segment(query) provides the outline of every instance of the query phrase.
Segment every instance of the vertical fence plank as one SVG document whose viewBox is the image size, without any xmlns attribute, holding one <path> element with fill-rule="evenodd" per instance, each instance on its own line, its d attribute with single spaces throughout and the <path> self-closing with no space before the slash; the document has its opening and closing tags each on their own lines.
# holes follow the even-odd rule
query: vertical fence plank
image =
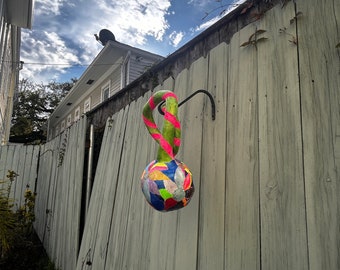
<svg viewBox="0 0 340 270">
<path fill-rule="evenodd" d="M 215 100 L 217 113 L 215 121 L 212 120 L 212 113 L 210 101 L 208 97 L 204 96 L 205 112 L 203 122 L 202 156 L 200 194 L 199 231 L 198 254 L 198 269 L 224 269 L 224 246 L 225 198 L 225 190 L 226 138 L 226 119 L 228 71 L 228 47 L 224 42 L 210 52 L 209 57 L 209 73 L 207 90 L 213 95 Z"/>
<path fill-rule="evenodd" d="M 120 183 L 126 186 L 127 193 L 125 193 L 125 204 L 128 211 L 127 218 L 125 242 L 123 252 L 122 265 L 122 269 L 146 269 L 141 265 L 146 258 L 141 256 L 144 249 L 148 249 L 149 242 L 148 237 L 144 238 L 145 235 L 150 233 L 150 214 L 152 210 L 145 204 L 139 181 L 145 165 L 147 153 L 145 150 L 148 144 L 144 142 L 147 137 L 147 131 L 144 126 L 141 115 L 142 109 L 144 105 L 145 98 L 140 98 L 134 103 L 132 103 L 133 107 L 131 109 L 126 131 L 125 142 L 126 146 L 124 150 L 125 154 L 125 157 L 122 161 L 121 167 L 125 172 L 120 179 Z M 116 199 L 122 200 L 122 197 Z"/>
<path fill-rule="evenodd" d="M 0 189 L 2 189 L 6 187 L 6 185 L 2 182 L 5 181 L 7 173 L 6 164 L 8 148 L 8 146 L 1 146 L 0 149 L 0 184 Z"/>
<path fill-rule="evenodd" d="M 181 138 L 181 144 L 177 158 L 186 164 L 193 174 L 193 179 L 195 187 L 195 193 L 189 205 L 178 211 L 177 229 L 176 236 L 171 237 L 176 237 L 175 262 L 175 269 L 196 269 L 197 263 L 198 220 L 199 220 L 200 194 L 201 160 L 202 136 L 203 96 L 198 95 L 183 105 L 179 110 L 179 118 L 181 122 L 182 131 Z M 208 65 L 208 59 L 202 57 L 196 61 L 191 65 L 189 70 L 184 70 L 176 77 L 175 84 L 175 91 L 180 101 L 187 97 L 195 91 L 199 89 L 206 89 L 207 85 Z"/>
<path fill-rule="evenodd" d="M 297 11 L 303 14 L 297 18 L 298 34 L 298 47 L 300 63 L 301 95 L 303 130 L 304 162 L 305 166 L 306 194 L 308 230 L 310 270 L 324 269 L 335 270 L 340 268 L 340 164 L 340 78 L 339 74 L 340 48 L 335 48 L 340 41 L 340 1 L 330 0 L 314 1 L 296 1 Z"/>
<path fill-rule="evenodd" d="M 33 192 L 35 188 L 35 181 L 37 166 L 37 153 L 39 152 L 40 146 L 35 146 L 31 145 L 25 146 L 27 145 L 16 145 L 2 146 L 1 149 L 0 179 L 5 181 L 0 187 L 7 189 L 9 183 L 9 179 L 7 177 L 8 171 L 11 170 L 18 174 L 14 179 L 14 180 L 11 184 L 11 188 L 9 198 L 13 199 L 14 209 L 12 210 L 16 210 L 24 204 L 24 195 L 27 185 Z M 31 171 L 35 171 L 35 174 L 31 174 Z"/>
<path fill-rule="evenodd" d="M 255 27 L 250 24 L 232 37 L 229 47 L 228 90 L 227 119 L 227 135 L 226 184 L 226 201 L 225 209 L 226 213 L 225 232 L 225 262 L 226 264 L 225 269 L 260 269 L 259 216 L 259 201 L 258 186 L 259 182 L 258 173 L 258 149 L 257 142 L 258 138 L 257 107 L 257 97 L 256 50 L 252 47 L 241 48 L 240 45 L 247 40 L 254 31 Z"/>
<path fill-rule="evenodd" d="M 94 252 L 93 264 L 95 268 L 101 269 L 105 269 L 105 265 L 107 260 L 107 257 L 118 253 L 122 255 L 124 242 L 121 240 L 119 248 L 110 249 L 110 238 L 113 228 L 119 235 L 119 240 L 125 239 L 124 230 L 127 228 L 118 226 L 125 223 L 126 215 L 121 216 L 122 220 L 115 220 L 114 213 L 117 202 L 121 200 L 123 196 L 128 196 L 128 193 L 119 189 L 119 186 L 130 181 L 124 177 L 120 178 L 122 159 L 122 153 L 126 147 L 125 143 L 126 137 L 126 129 L 127 121 L 130 120 L 130 110 L 131 104 L 118 114 L 117 123 L 115 132 L 112 135 L 111 142 L 111 146 L 107 146 L 110 152 L 108 158 L 110 166 L 109 168 L 101 168 L 107 170 L 106 179 L 107 177 L 106 183 L 107 191 L 104 195 L 104 202 L 107 202 L 107 205 L 104 205 L 102 211 L 103 215 L 101 217 L 98 231 L 99 231 L 98 237 Z M 127 205 L 123 204 L 121 207 L 122 212 L 127 209 Z M 100 258 L 96 258 L 96 254 L 100 256 Z M 122 261 L 122 256 L 120 258 Z"/>
<path fill-rule="evenodd" d="M 39 159 L 40 159 L 39 163 L 40 163 L 38 174 L 37 184 L 36 189 L 37 195 L 35 205 L 35 214 L 36 218 L 35 220 L 34 227 L 40 239 L 44 246 L 46 245 L 45 238 L 46 230 L 48 230 L 47 221 L 47 217 L 49 212 L 48 207 L 49 191 L 50 184 L 52 180 L 52 164 L 54 151 L 53 146 L 53 141 L 45 144 L 41 146 L 41 151 Z"/>
<path fill-rule="evenodd" d="M 145 251 L 149 260 L 143 264 L 146 266 L 142 269 L 159 270 L 165 270 L 174 269 L 174 262 L 176 242 L 175 234 L 176 236 L 177 212 L 161 213 L 150 208 L 152 212 L 152 220 L 150 226 L 150 239 L 149 253 Z M 144 167 L 150 162 L 156 158 L 157 154 L 158 144 L 149 136 L 146 128 L 144 128 L 144 140 L 147 145 L 145 152 L 148 151 L 145 162 Z M 174 80 L 169 77 L 162 86 L 158 86 L 155 90 L 169 90 L 174 91 Z M 164 119 L 158 112 L 154 112 L 155 121 L 158 126 L 162 126 Z M 144 203 L 147 203 L 144 198 Z M 146 99 L 144 103 L 146 103 Z"/>
<path fill-rule="evenodd" d="M 137 172 L 135 164 L 136 158 L 137 137 L 138 132 L 141 120 L 140 110 L 136 109 L 141 107 L 136 104 L 140 102 L 140 100 L 132 104 L 127 123 L 124 144 L 121 158 L 121 162 L 119 170 L 119 174 L 117 190 L 117 195 L 114 206 L 111 228 L 109 249 L 110 253 L 108 256 L 111 260 L 107 262 L 106 269 L 133 269 L 132 264 L 137 264 L 132 261 L 127 261 L 129 255 L 134 256 L 133 255 L 137 256 L 136 260 L 138 260 L 138 253 L 142 251 L 132 247 L 131 245 L 137 245 L 137 243 L 132 243 L 131 237 L 138 232 L 129 231 L 129 218 L 131 203 L 131 191 L 133 185 L 138 185 L 137 179 L 134 179 L 134 175 L 142 172 Z M 143 226 L 138 219 L 133 222 L 138 222 L 141 228 Z M 132 254 L 126 254 L 130 252 L 132 252 Z"/>
<path fill-rule="evenodd" d="M 10 152 L 12 155 L 10 159 L 11 161 L 10 170 L 11 170 L 18 174 L 15 178 L 11 186 L 10 196 L 9 197 L 14 200 L 14 209 L 12 210 L 17 210 L 20 206 L 20 197 L 22 185 L 25 180 L 24 177 L 25 177 L 24 173 L 25 169 L 25 161 L 26 149 L 27 148 L 22 145 L 10 145 L 11 150 Z M 20 162 L 21 166 L 18 166 Z"/>
<path fill-rule="evenodd" d="M 57 180 L 59 171 L 60 151 L 60 147 L 62 143 L 63 135 L 59 135 L 53 142 L 52 165 L 50 176 L 51 176 L 50 180 L 47 204 L 46 210 L 45 211 L 47 215 L 46 226 L 44 232 L 46 237 L 45 239 L 46 243 L 45 248 L 52 259 L 55 257 L 52 258 L 52 248 L 54 243 L 52 239 L 52 234 L 53 230 L 52 230 L 55 212 L 55 206 L 57 186 Z"/>
<path fill-rule="evenodd" d="M 95 179 L 92 190 L 88 210 L 86 217 L 84 230 L 80 247 L 77 264 L 77 269 L 86 269 L 87 265 L 87 261 L 92 263 L 93 252 L 98 231 L 99 221 L 102 209 L 103 202 L 103 197 L 106 187 L 105 183 L 105 179 L 102 175 L 106 172 L 104 168 L 108 167 L 109 162 L 108 155 L 110 148 L 109 146 L 112 139 L 112 131 L 116 130 L 117 116 L 116 114 L 115 116 L 107 120 L 105 129 L 102 141 L 102 144 L 96 172 Z"/>
<path fill-rule="evenodd" d="M 290 2 L 283 8 L 279 5 L 266 13 L 259 24 L 259 28 L 268 31 L 262 35 L 268 37 L 266 41 L 259 43 L 257 47 L 258 53 L 259 124 L 260 128 L 259 143 L 260 163 L 261 229 L 262 269 L 308 269 L 306 227 L 305 196 L 302 157 L 302 144 L 298 74 L 297 47 L 288 40 L 292 38 L 289 34 L 296 35 L 295 28 L 290 21 L 295 16 L 294 3 Z M 286 33 L 280 33 L 279 28 L 287 27 Z"/>
<path fill-rule="evenodd" d="M 49 242 L 48 251 L 51 258 L 57 266 L 64 270 L 75 269 L 78 250 L 79 229 L 80 217 L 81 193 L 81 188 L 83 173 L 83 164 L 85 141 L 86 118 L 84 116 L 80 121 L 68 128 L 62 136 L 59 147 L 57 149 L 58 163 L 56 169 L 56 177 L 51 192 L 52 197 L 50 227 Z M 76 164 L 78 154 L 82 161 Z M 75 167 L 80 165 L 80 169 Z M 77 169 L 78 174 L 74 173 Z"/>
<path fill-rule="evenodd" d="M 111 228 L 112 214 L 117 192 L 117 181 L 125 130 L 126 121 L 129 110 L 128 107 L 120 111 L 110 119 L 108 119 L 104 135 L 98 164 L 95 178 L 85 225 L 83 238 L 77 264 L 77 269 L 103 269 L 107 258 L 109 242 L 109 237 Z M 86 264 L 86 262 L 91 262 L 91 265 Z"/>
</svg>

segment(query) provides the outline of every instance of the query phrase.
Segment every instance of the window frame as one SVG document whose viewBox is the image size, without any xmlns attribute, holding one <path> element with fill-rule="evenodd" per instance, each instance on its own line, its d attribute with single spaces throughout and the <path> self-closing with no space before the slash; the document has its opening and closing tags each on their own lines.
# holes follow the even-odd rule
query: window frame
<svg viewBox="0 0 340 270">
<path fill-rule="evenodd" d="M 101 102 L 102 102 L 110 98 L 111 94 L 110 96 L 111 86 L 111 80 L 107 81 L 101 88 Z M 106 95 L 105 94 L 106 90 L 107 92 L 107 97 L 105 98 Z"/>
</svg>

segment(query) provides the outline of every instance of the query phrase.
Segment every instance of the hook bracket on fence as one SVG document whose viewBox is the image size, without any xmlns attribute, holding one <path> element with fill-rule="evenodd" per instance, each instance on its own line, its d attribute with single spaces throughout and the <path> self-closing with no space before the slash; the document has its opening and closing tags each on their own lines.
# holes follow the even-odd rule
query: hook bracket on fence
<svg viewBox="0 0 340 270">
<path fill-rule="evenodd" d="M 211 93 L 210 93 L 206 90 L 202 89 L 199 89 L 190 95 L 178 104 L 178 108 L 179 107 L 188 101 L 193 97 L 199 93 L 201 93 L 206 94 L 209 98 L 211 103 L 212 111 L 212 120 L 215 120 L 216 114 L 216 107 L 214 99 Z M 164 113 L 162 109 L 162 105 L 166 102 L 164 101 L 158 105 L 158 112 L 163 115 L 164 115 Z"/>
</svg>

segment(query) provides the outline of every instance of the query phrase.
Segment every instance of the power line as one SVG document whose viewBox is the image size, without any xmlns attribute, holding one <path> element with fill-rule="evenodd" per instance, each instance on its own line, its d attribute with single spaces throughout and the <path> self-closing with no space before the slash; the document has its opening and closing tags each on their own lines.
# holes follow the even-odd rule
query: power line
<svg viewBox="0 0 340 270">
<path fill-rule="evenodd" d="M 1 62 L 4 63 L 8 63 L 20 65 L 19 64 L 29 65 L 33 65 L 50 66 L 61 66 L 78 67 L 82 67 L 99 66 L 106 66 L 121 65 L 121 63 L 117 63 L 95 64 L 76 64 L 58 63 L 43 63 L 35 62 L 11 61 L 7 61 L 5 60 Z"/>
</svg>

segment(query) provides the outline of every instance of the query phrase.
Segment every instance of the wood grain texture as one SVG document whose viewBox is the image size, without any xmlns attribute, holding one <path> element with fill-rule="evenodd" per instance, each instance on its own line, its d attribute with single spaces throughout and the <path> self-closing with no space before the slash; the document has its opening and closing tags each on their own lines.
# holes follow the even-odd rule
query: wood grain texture
<svg viewBox="0 0 340 270">
<path fill-rule="evenodd" d="M 340 50 L 335 47 L 340 41 L 340 2 L 336 0 L 314 1 L 296 1 L 297 11 L 302 12 L 302 16 L 297 19 L 297 26 L 299 43 L 298 47 L 300 63 L 300 76 L 303 129 L 304 162 L 305 166 L 306 191 L 308 235 L 310 270 L 327 269 L 333 270 L 340 269 L 340 165 L 339 152 L 340 146 L 339 142 L 340 128 Z"/>
<path fill-rule="evenodd" d="M 146 265 L 144 269 L 157 270 L 155 269 L 166 270 L 174 269 L 175 260 L 174 262 L 176 243 L 176 239 L 175 237 L 177 229 L 177 212 L 161 213 L 150 208 L 152 212 L 151 218 L 150 231 L 149 253 L 147 255 Z M 147 163 L 156 158 L 158 146 L 154 140 L 147 134 L 146 128 L 143 129 L 147 137 L 146 141 L 149 145 L 149 151 Z M 169 90 L 174 91 L 174 80 L 171 78 L 166 79 L 162 85 L 157 86 L 153 92 L 160 90 Z M 154 112 L 155 121 L 158 126 L 162 126 L 164 119 L 158 112 Z"/>
<path fill-rule="evenodd" d="M 32 187 L 36 174 L 36 157 L 40 147 L 40 165 L 38 174 L 35 228 L 52 260 L 63 269 L 133 269 L 150 270 L 199 269 L 318 270 L 340 270 L 340 167 L 340 49 L 335 47 L 340 41 L 340 2 L 336 0 L 288 1 L 284 7 L 278 4 L 257 20 L 230 37 L 230 44 L 222 43 L 208 53 L 206 58 L 198 57 L 191 65 L 135 101 L 131 101 L 136 93 L 129 95 L 130 105 L 116 113 L 107 121 L 82 240 L 78 243 L 83 156 L 86 119 L 44 146 L 0 146 L 0 180 L 5 177 L 9 168 L 20 173 L 11 193 L 20 205 L 27 181 Z M 217 108 L 216 121 L 211 121 L 211 107 L 206 96 L 199 94 L 179 108 L 179 118 L 182 124 L 182 143 L 177 158 L 184 162 L 192 172 L 196 190 L 190 205 L 178 211 L 161 214 L 147 205 L 140 188 L 140 176 L 147 163 L 156 158 L 158 146 L 149 135 L 140 117 L 142 108 L 152 93 L 162 89 L 174 90 L 180 101 L 199 89 L 206 89 L 214 95 Z M 259 29 L 267 30 L 255 38 L 267 37 L 253 46 L 239 47 Z M 156 123 L 161 125 L 164 118 L 155 112 Z M 64 161 L 59 165 L 61 149 L 65 149 Z M 242 21 L 233 22 L 233 28 Z"/>
<path fill-rule="evenodd" d="M 128 107 L 119 112 L 107 121 L 105 132 L 101 149 L 103 150 L 100 155 L 92 192 L 89 207 L 88 213 L 85 224 L 83 239 L 77 263 L 77 269 L 91 269 L 92 266 L 95 269 L 103 269 L 107 258 L 108 242 L 111 227 L 113 207 L 115 203 L 119 168 L 124 137 L 126 121 L 129 109 Z"/>
<path fill-rule="evenodd" d="M 258 167 L 258 125 L 257 121 L 258 117 L 257 94 L 257 71 L 256 50 L 252 46 L 244 48 L 239 46 L 244 42 L 247 41 L 255 29 L 254 25 L 250 25 L 234 35 L 230 42 L 229 49 L 227 96 L 227 122 L 226 139 L 227 143 L 226 150 L 226 193 L 225 210 L 226 214 L 225 229 L 225 257 L 226 269 L 260 269 L 260 245 L 259 196 L 258 192 L 259 188 Z"/>
<path fill-rule="evenodd" d="M 46 249 L 48 240 L 49 231 L 49 227 L 48 223 L 50 215 L 51 215 L 49 202 L 50 200 L 50 191 L 51 183 L 54 182 L 55 169 L 57 165 L 57 149 L 56 145 L 59 145 L 59 141 L 60 137 L 56 137 L 51 141 L 41 146 L 39 161 L 39 167 L 37 183 L 36 189 L 37 195 L 35 205 L 35 211 L 36 219 L 34 223 L 34 227 L 41 241 Z"/>
<path fill-rule="evenodd" d="M 82 239 L 78 256 L 77 265 L 76 269 L 85 269 L 90 266 L 86 263 L 91 262 L 92 264 L 93 252 L 97 236 L 99 223 L 99 219 L 102 211 L 102 206 L 104 202 L 102 198 L 105 191 L 106 186 L 104 185 L 105 181 L 102 176 L 105 171 L 103 168 L 108 166 L 108 154 L 110 149 L 111 148 L 107 146 L 110 145 L 110 139 L 112 139 L 111 132 L 115 129 L 117 121 L 117 115 L 114 116 L 107 119 L 104 134 L 102 140 L 102 145 L 99 158 L 96 172 L 94 181 L 87 213 L 85 223 Z"/>
<path fill-rule="evenodd" d="M 10 145 L 6 146 L 2 146 L 0 153 L 0 188 L 4 188 L 7 191 L 9 180 L 7 177 L 9 170 L 13 171 L 18 174 L 14 179 L 11 185 L 11 189 L 10 191 L 9 198 L 13 199 L 13 203 L 14 205 L 13 210 L 17 210 L 20 206 L 24 204 L 24 194 L 27 187 L 34 191 L 35 187 L 35 181 L 37 174 L 37 157 L 40 147 L 39 145 L 35 146 L 31 145 L 28 146 L 24 145 Z"/>
<path fill-rule="evenodd" d="M 106 166 L 101 168 L 103 171 L 101 183 L 104 187 L 104 195 L 100 198 L 103 202 L 101 209 L 101 214 L 99 218 L 99 222 L 96 240 L 96 242 L 92 251 L 93 256 L 92 263 L 92 267 L 99 269 L 104 269 L 107 258 L 110 254 L 110 249 L 108 249 L 108 240 L 110 236 L 113 216 L 112 215 L 116 200 L 119 198 L 118 187 L 120 179 L 119 171 L 121 164 L 121 158 L 122 148 L 124 148 L 126 137 L 126 126 L 129 119 L 130 109 L 131 105 L 125 108 L 124 110 L 119 112 L 117 116 L 117 122 L 115 126 L 111 128 L 113 133 L 109 134 L 109 143 L 104 146 L 110 149 L 109 150 L 106 163 Z"/>
<path fill-rule="evenodd" d="M 177 158 L 186 164 L 190 170 L 193 176 L 193 180 L 195 188 L 195 192 L 188 206 L 178 211 L 177 224 L 176 238 L 175 261 L 175 269 L 196 269 L 197 265 L 197 254 L 198 250 L 197 243 L 199 235 L 198 234 L 199 211 L 200 203 L 200 185 L 201 163 L 202 137 L 203 105 L 204 95 L 198 95 L 183 105 L 179 110 L 179 118 L 181 122 L 181 145 L 178 153 Z M 190 70 L 184 70 L 175 78 L 175 91 L 180 101 L 187 97 L 198 89 L 207 89 L 208 63 L 208 59 L 202 57 L 191 64 Z"/>
<path fill-rule="evenodd" d="M 123 255 L 122 262 L 122 269 L 145 269 L 146 260 L 148 252 L 144 252 L 149 249 L 149 241 L 151 217 L 150 217 L 152 209 L 143 201 L 144 197 L 141 191 L 140 182 L 140 178 L 144 168 L 146 160 L 148 143 L 146 143 L 147 136 L 147 132 L 141 119 L 142 111 L 145 102 L 145 98 L 140 98 L 135 102 L 133 104 L 133 108 L 131 108 L 130 121 L 127 126 L 126 137 L 125 141 L 126 145 L 125 151 L 126 153 L 126 165 L 122 167 L 128 172 L 128 176 L 120 178 L 122 185 L 126 185 L 129 190 L 125 195 L 126 201 L 126 207 L 128 211 L 127 218 L 127 225 L 125 243 L 122 251 Z M 128 164 L 129 164 L 134 166 L 125 166 Z"/>
<path fill-rule="evenodd" d="M 258 27 L 267 31 L 264 35 L 269 39 L 264 42 L 258 44 L 258 80 L 259 112 L 259 140 L 260 174 L 261 247 L 262 269 L 294 269 L 299 270 L 308 269 L 306 226 L 305 199 L 302 154 L 302 143 L 297 54 L 297 47 L 288 40 L 292 37 L 284 33 L 280 33 L 279 29 L 283 27 L 287 28 L 286 32 L 294 36 L 296 35 L 295 28 L 289 21 L 295 16 L 294 3 L 290 2 L 283 8 L 277 6 L 265 14 Z"/>
<path fill-rule="evenodd" d="M 82 174 L 82 170 L 84 154 L 85 133 L 86 119 L 82 120 L 70 127 L 65 133 L 58 150 L 59 154 L 62 148 L 65 147 L 65 154 L 61 163 L 59 159 L 56 169 L 56 174 L 53 192 L 52 191 L 53 198 L 51 208 L 50 232 L 49 237 L 49 244 L 47 248 L 49 254 L 51 258 L 56 264 L 59 267 L 66 270 L 71 269 L 75 269 L 78 251 L 78 247 L 80 214 L 81 194 Z M 81 160 L 77 162 L 78 158 Z M 78 165 L 80 168 L 76 169 Z"/>
<path fill-rule="evenodd" d="M 225 186 L 226 172 L 225 168 L 226 160 L 226 121 L 228 70 L 226 63 L 228 60 L 228 47 L 224 42 L 209 53 L 208 63 L 209 69 L 207 89 L 214 97 L 217 112 L 216 119 L 212 121 L 212 107 L 208 98 L 204 95 L 204 108 L 202 150 L 200 184 L 200 190 L 199 229 L 198 254 L 198 262 L 197 269 L 224 269 L 225 213 Z"/>
</svg>

